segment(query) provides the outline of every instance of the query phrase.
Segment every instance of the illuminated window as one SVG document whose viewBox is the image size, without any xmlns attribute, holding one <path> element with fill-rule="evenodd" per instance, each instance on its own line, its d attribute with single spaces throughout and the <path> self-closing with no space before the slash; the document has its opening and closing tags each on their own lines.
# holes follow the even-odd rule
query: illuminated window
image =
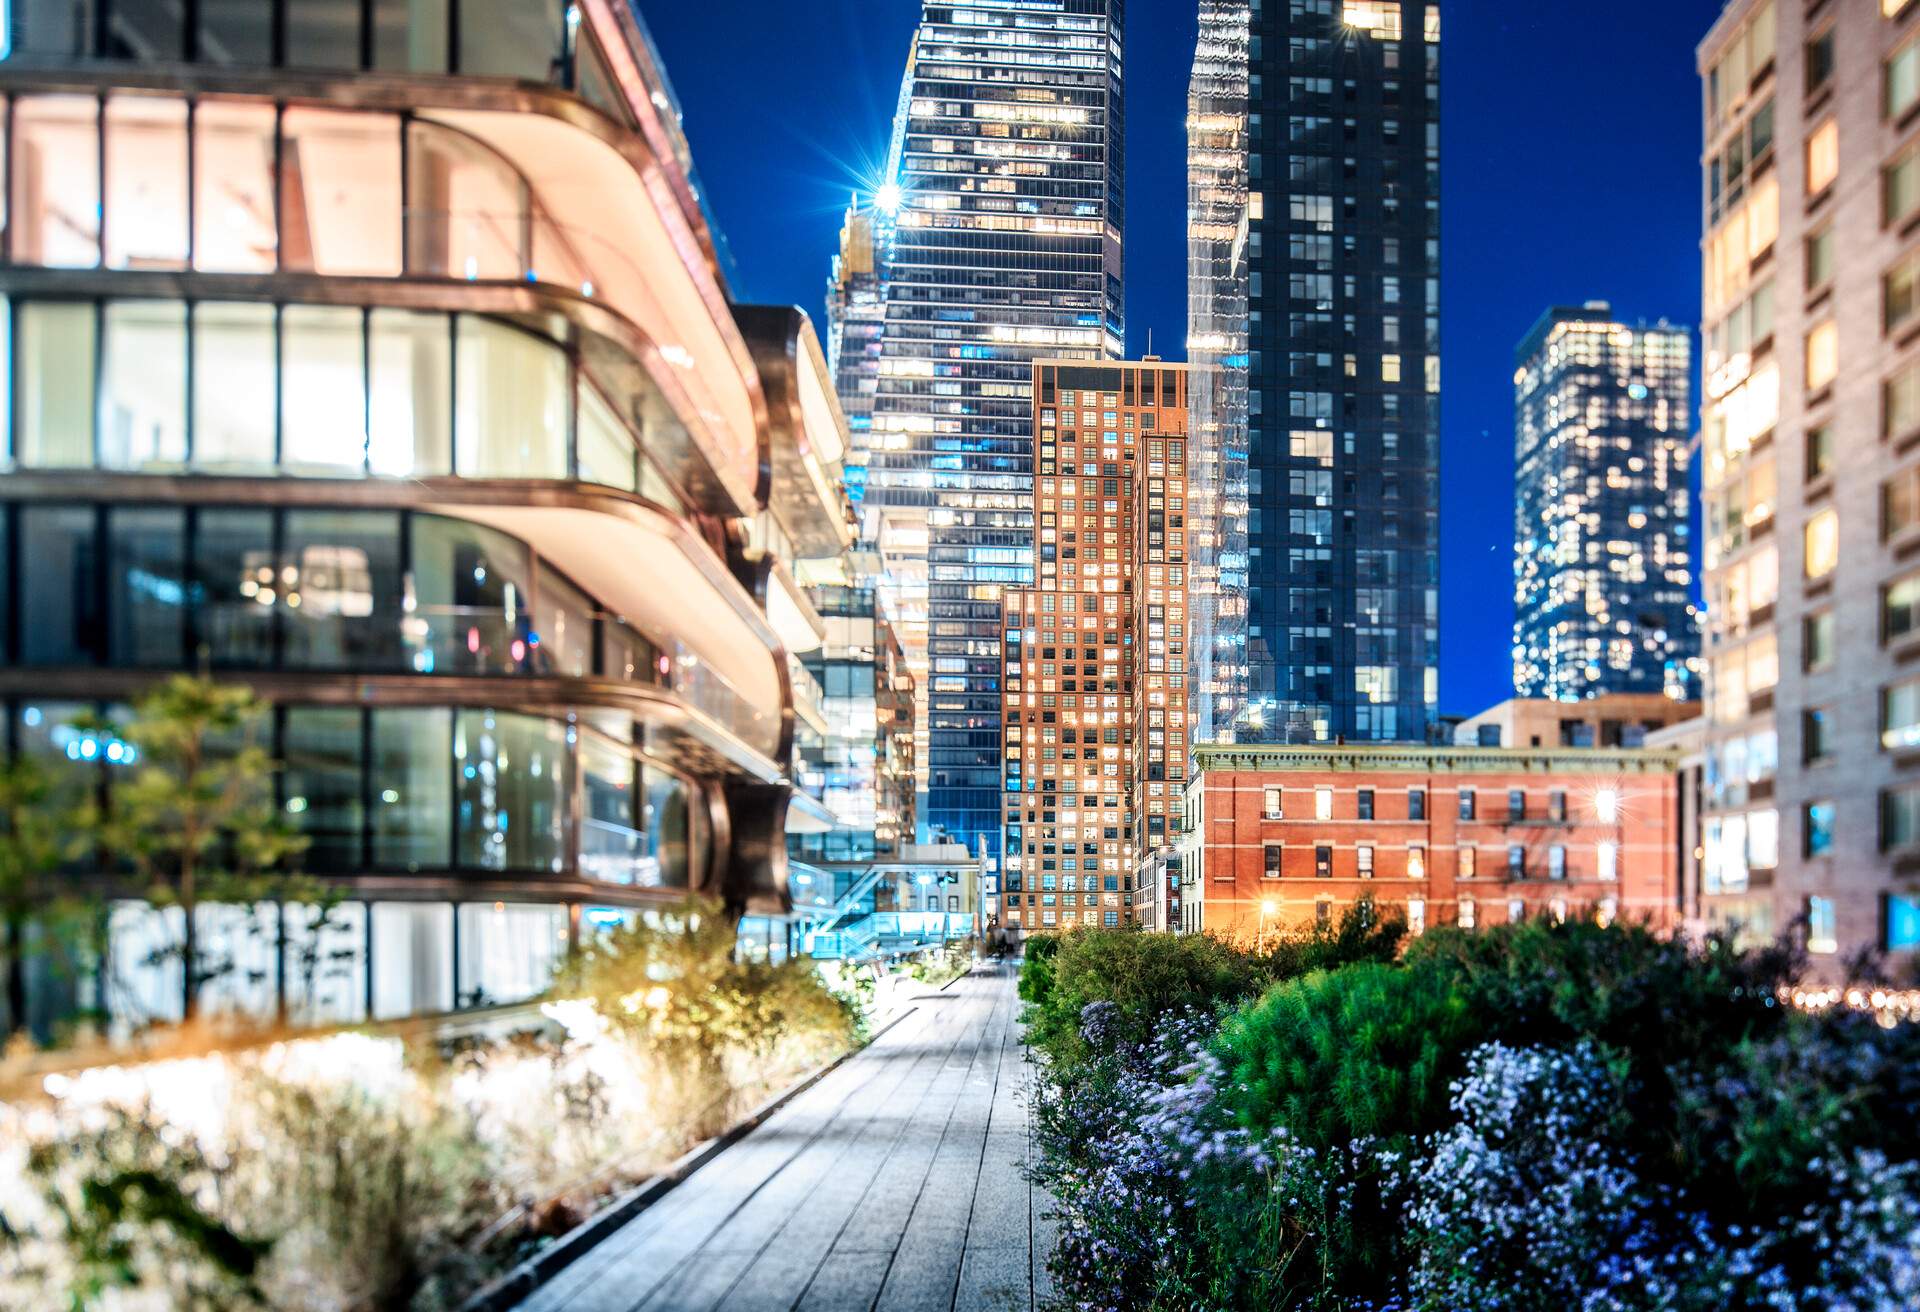
<svg viewBox="0 0 1920 1312">
<path fill-rule="evenodd" d="M 1383 382 L 1398 383 L 1401 379 L 1401 357 L 1396 354 L 1382 355 L 1381 362 L 1381 378 Z"/>
<path fill-rule="evenodd" d="M 1807 804 L 1805 808 L 1804 852 L 1807 857 L 1826 855 L 1831 852 L 1834 834 L 1835 804 L 1831 801 L 1815 801 Z"/>
<path fill-rule="evenodd" d="M 1883 689 L 1881 701 L 1881 739 L 1883 747 L 1893 750 L 1904 750 L 1920 745 L 1920 678 L 1910 678 Z"/>
<path fill-rule="evenodd" d="M 1881 0 L 1881 11 L 1884 16 L 1889 18 L 1896 17 L 1903 12 L 1911 2 L 1911 0 Z"/>
<path fill-rule="evenodd" d="M 1883 221 L 1889 226 L 1899 225 L 1920 206 L 1920 145 L 1910 145 L 1883 169 L 1882 182 L 1883 204 Z"/>
<path fill-rule="evenodd" d="M 1471 878 L 1475 876 L 1477 864 L 1477 849 L 1470 847 L 1463 847 L 1457 851 L 1457 873 L 1460 878 Z"/>
<path fill-rule="evenodd" d="M 1315 789 L 1315 818 L 1321 820 L 1330 819 L 1332 814 L 1332 802 L 1333 792 L 1331 788 L 1321 787 Z"/>
<path fill-rule="evenodd" d="M 1341 17 L 1348 27 L 1366 31 L 1379 40 L 1399 40 L 1402 35 L 1402 16 L 1400 0 L 1345 0 Z M 1437 39 L 1437 33 L 1427 39 Z"/>
<path fill-rule="evenodd" d="M 1834 321 L 1828 320 L 1816 326 L 1807 336 L 1805 342 L 1805 372 L 1806 386 L 1809 391 L 1816 391 L 1829 385 L 1837 374 L 1838 353 L 1837 326 Z"/>
<path fill-rule="evenodd" d="M 1838 129 L 1836 120 L 1828 119 L 1817 128 L 1806 143 L 1806 194 L 1812 196 L 1820 194 L 1833 182 L 1838 170 Z"/>
<path fill-rule="evenodd" d="M 1476 905 L 1473 899 L 1462 899 L 1459 904 L 1458 921 L 1459 928 L 1470 929 L 1475 928 Z"/>
<path fill-rule="evenodd" d="M 1283 817 L 1282 802 L 1282 790 L 1276 786 L 1263 789 L 1263 817 L 1269 819 L 1279 819 Z"/>
<path fill-rule="evenodd" d="M 1374 848 L 1370 845 L 1359 845 L 1356 850 L 1358 876 L 1362 878 L 1372 878 L 1374 870 Z"/>
<path fill-rule="evenodd" d="M 1597 864 L 1598 878 L 1603 881 L 1618 881 L 1618 845 L 1610 840 L 1597 844 Z"/>
<path fill-rule="evenodd" d="M 1831 897 L 1811 896 L 1807 900 L 1807 951 L 1817 954 L 1831 954 L 1837 951 L 1837 935 L 1835 905 Z M 1897 0 L 1883 0 L 1883 5 L 1892 4 Z"/>
<path fill-rule="evenodd" d="M 1617 789 L 1608 788 L 1597 791 L 1595 799 L 1595 810 L 1597 819 L 1604 823 L 1613 823 L 1617 820 L 1619 812 L 1619 795 Z"/>
<path fill-rule="evenodd" d="M 1409 844 L 1407 859 L 1407 877 L 1413 879 L 1420 879 L 1425 877 L 1425 849 L 1423 844 Z"/>
<path fill-rule="evenodd" d="M 1407 906 L 1407 921 L 1409 933 L 1416 935 L 1423 933 L 1426 926 L 1425 909 L 1425 899 L 1417 898 L 1409 898 Z"/>
<path fill-rule="evenodd" d="M 1908 108 L 1920 101 L 1920 39 L 1911 39 L 1888 59 L 1884 72 L 1883 93 L 1883 108 L 1886 117 L 1890 119 L 1903 115 Z"/>
<path fill-rule="evenodd" d="M 1808 520 L 1803 531 L 1804 563 L 1804 576 L 1808 579 L 1825 578 L 1837 567 L 1838 548 L 1838 529 L 1837 512 L 1830 506 Z"/>
</svg>

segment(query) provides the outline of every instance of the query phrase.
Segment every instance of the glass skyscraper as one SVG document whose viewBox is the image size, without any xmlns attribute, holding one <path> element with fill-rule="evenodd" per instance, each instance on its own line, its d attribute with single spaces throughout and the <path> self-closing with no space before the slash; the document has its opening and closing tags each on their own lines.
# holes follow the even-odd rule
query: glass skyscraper
<svg viewBox="0 0 1920 1312">
<path fill-rule="evenodd" d="M 1193 388 L 1195 505 L 1216 504 L 1219 521 L 1196 552 L 1195 738 L 1284 741 L 1424 739 L 1437 697 L 1437 543 L 1439 360 L 1438 5 L 1427 0 L 1279 0 L 1259 6 L 1212 0 L 1204 4 L 1190 120 L 1190 183 L 1193 193 L 1190 322 L 1192 359 L 1222 372 Z"/>
<path fill-rule="evenodd" d="M 1514 685 L 1517 695 L 1569 701 L 1606 693 L 1662 693 L 1680 700 L 1692 695 L 1699 640 L 1690 600 L 1693 566 L 1688 520 L 1690 338 L 1683 328 L 1619 323 L 1604 300 L 1546 310 L 1517 348 L 1515 377 L 1515 574 Z"/>
<path fill-rule="evenodd" d="M 925 628 L 924 721 L 928 726 L 926 823 L 975 850 L 997 851 L 1000 822 L 1000 594 L 1032 582 L 1032 360 L 1038 357 L 1100 359 L 1122 354 L 1122 0 L 1002 0 L 963 7 L 927 0 L 903 87 L 892 173 L 878 198 L 892 213 L 882 252 L 887 299 L 864 497 L 907 537 L 925 533 L 924 621 L 908 595 L 900 628 L 910 642 Z"/>
</svg>

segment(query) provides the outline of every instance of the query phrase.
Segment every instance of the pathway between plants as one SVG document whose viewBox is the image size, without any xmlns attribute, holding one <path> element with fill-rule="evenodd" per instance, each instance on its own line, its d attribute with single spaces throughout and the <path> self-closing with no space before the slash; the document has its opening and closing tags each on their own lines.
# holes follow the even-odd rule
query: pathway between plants
<svg viewBox="0 0 1920 1312">
<path fill-rule="evenodd" d="M 565 1270 L 522 1305 L 523 1312 L 772 1312 L 978 1312 L 1035 1308 L 1052 1293 L 1045 1262 L 1054 1241 L 1048 1201 L 1022 1177 L 1030 1143 L 1014 966 L 992 962 L 942 991 L 917 994 L 914 1012 Z"/>
</svg>

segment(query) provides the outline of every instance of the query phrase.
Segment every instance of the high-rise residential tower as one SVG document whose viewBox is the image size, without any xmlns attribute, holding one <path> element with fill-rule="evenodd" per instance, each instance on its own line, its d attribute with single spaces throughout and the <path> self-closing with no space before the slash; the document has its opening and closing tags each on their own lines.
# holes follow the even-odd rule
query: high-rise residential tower
<svg viewBox="0 0 1920 1312">
<path fill-rule="evenodd" d="M 884 216 L 857 198 L 847 209 L 827 289 L 827 360 L 849 429 L 850 446 L 844 474 L 849 496 L 858 505 L 864 498 L 865 469 L 871 442 L 872 414 L 878 379 L 881 337 L 886 314 L 883 264 L 880 259 Z"/>
<path fill-rule="evenodd" d="M 1146 859 L 1169 851 L 1177 838 L 1187 755 L 1187 366 L 1148 360 L 1122 363 L 1035 363 L 1036 530 L 1033 546 L 1038 569 L 1034 587 L 1004 593 L 1005 859 L 1002 880 L 1005 925 L 1016 932 L 1131 923 L 1165 900 L 1142 880 L 1169 878 Z"/>
<path fill-rule="evenodd" d="M 1031 362 L 1035 357 L 1113 358 L 1122 351 L 1122 0 L 1003 0 L 966 7 L 926 0 L 901 102 L 897 172 L 883 188 L 894 226 L 886 252 L 886 309 L 865 494 L 904 534 L 924 525 L 927 558 L 924 720 L 928 727 L 926 823 L 973 848 L 997 851 L 1000 822 L 1000 602 L 1002 589 L 1031 582 L 1033 448 Z M 909 641 L 917 637 L 910 613 L 900 627 Z"/>
<path fill-rule="evenodd" d="M 1698 47 L 1703 93 L 1703 475 L 1709 717 L 1701 899 L 1704 918 L 1770 936 L 1804 915 L 1815 972 L 1839 976 L 1849 953 L 1866 946 L 1908 955 L 1920 942 L 1920 722 L 1920 502 L 1920 257 L 1912 244 L 1920 219 L 1920 2 L 1812 6 L 1733 0 Z"/>
<path fill-rule="evenodd" d="M 1437 695 L 1437 538 L 1439 359 L 1439 7 L 1430 0 L 1278 0 L 1262 5 L 1205 3 L 1189 125 L 1193 236 L 1189 301 L 1195 362 L 1218 364 L 1226 376 L 1195 388 L 1195 500 L 1223 517 L 1200 556 L 1195 720 L 1207 737 L 1285 741 L 1425 738 Z M 1242 459 L 1246 518 L 1238 517 Z M 1242 615 L 1237 591 L 1244 568 L 1246 604 Z"/>
<path fill-rule="evenodd" d="M 1514 687 L 1520 697 L 1570 701 L 1608 693 L 1658 692 L 1683 701 L 1692 696 L 1699 641 L 1690 596 L 1693 566 L 1689 522 L 1690 337 L 1683 328 L 1620 323 L 1603 300 L 1578 307 L 1554 307 L 1545 311 L 1515 350 L 1515 568 Z"/>
</svg>

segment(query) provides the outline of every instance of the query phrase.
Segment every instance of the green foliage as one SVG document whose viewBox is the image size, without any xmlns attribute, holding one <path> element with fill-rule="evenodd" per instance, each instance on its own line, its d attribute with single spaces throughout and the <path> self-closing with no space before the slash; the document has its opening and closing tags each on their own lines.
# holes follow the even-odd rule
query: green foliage
<svg viewBox="0 0 1920 1312">
<path fill-rule="evenodd" d="M 737 959 L 735 928 L 714 903 L 692 900 L 655 926 L 642 921 L 587 938 L 557 972 L 556 991 L 593 998 L 606 1018 L 638 1045 L 660 1053 L 662 1070 L 676 1087 L 675 1107 L 701 1138 L 725 1126 L 741 1089 L 729 1070 L 729 1056 L 739 1053 L 762 1062 L 781 1046 L 823 1055 L 844 1051 L 858 1039 L 861 1018 L 853 1003 L 829 991 L 809 957 L 774 963 Z"/>
<path fill-rule="evenodd" d="M 1205 1010 L 1255 994 L 1269 982 L 1270 976 L 1258 957 L 1212 936 L 1149 933 L 1086 927 L 1058 935 L 1052 957 L 1034 957 L 1031 943 L 1022 982 L 1028 1041 L 1058 1063 L 1075 1063 L 1087 1053 L 1080 1029 L 1081 1014 L 1088 1004 L 1098 1001 L 1114 1004 L 1109 1033 L 1117 1044 L 1144 1044 L 1166 1016 L 1190 1008 Z"/>
<path fill-rule="evenodd" d="M 179 905 L 184 912 L 181 941 L 162 950 L 182 963 L 184 1016 L 193 1018 L 202 986 L 234 969 L 231 961 L 203 954 L 196 938 L 195 909 L 202 901 L 250 907 L 267 898 L 299 901 L 313 894 L 302 882 L 289 879 L 282 868 L 304 850 L 307 841 L 289 826 L 275 804 L 272 787 L 275 765 L 259 741 L 268 708 L 250 689 L 178 674 L 152 687 L 137 701 L 131 723 L 122 727 L 99 721 L 87 727 L 124 739 L 136 748 L 137 764 L 116 777 L 105 812 L 93 817 L 95 834 L 103 851 L 130 866 L 155 906 Z"/>
<path fill-rule="evenodd" d="M 1231 1104 L 1244 1125 L 1263 1131 L 1282 1124 L 1317 1149 L 1360 1137 L 1420 1134 L 1438 1126 L 1445 1118 L 1449 1083 L 1462 1071 L 1465 1051 L 1480 1039 L 1487 1026 L 1445 972 L 1429 968 L 1411 969 L 1376 962 L 1361 962 L 1333 971 L 1318 971 L 1280 986 L 1227 1020 L 1218 1040 Z"/>
<path fill-rule="evenodd" d="M 4 968 L 6 1033 L 20 1033 L 26 1024 L 26 962 L 33 955 L 71 971 L 79 969 L 79 957 L 96 914 L 90 901 L 63 887 L 53 877 L 64 862 L 80 855 L 86 848 L 85 813 L 72 805 L 40 762 L 26 755 L 0 765 L 0 968 Z"/>
<path fill-rule="evenodd" d="M 1095 1002 L 1113 1003 L 1114 1012 L 1103 1021 L 1106 1040 L 1123 1047 L 1145 1044 L 1167 1017 L 1186 1011 L 1210 1012 L 1258 995 L 1275 982 L 1353 962 L 1394 960 L 1406 930 L 1403 916 L 1379 914 L 1370 899 L 1363 899 L 1345 910 L 1337 924 L 1268 934 L 1259 949 L 1209 935 L 1176 935 L 1091 927 L 1028 939 L 1020 986 L 1028 1041 L 1057 1062 L 1074 1063 L 1087 1056 L 1080 1023 L 1086 1006 Z"/>
</svg>

